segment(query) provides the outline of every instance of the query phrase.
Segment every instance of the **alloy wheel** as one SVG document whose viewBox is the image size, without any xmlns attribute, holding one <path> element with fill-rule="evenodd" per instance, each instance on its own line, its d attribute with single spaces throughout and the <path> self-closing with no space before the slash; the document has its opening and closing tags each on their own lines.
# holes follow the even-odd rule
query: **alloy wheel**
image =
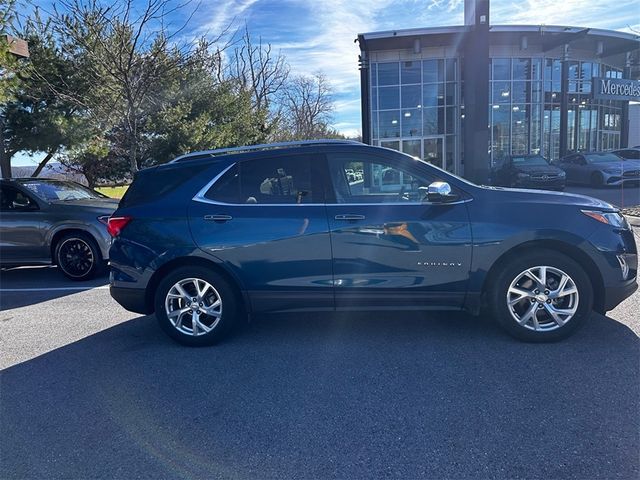
<svg viewBox="0 0 640 480">
<path fill-rule="evenodd" d="M 165 312 L 172 326 L 181 333 L 192 336 L 200 336 L 210 332 L 219 324 L 222 314 L 222 300 L 217 290 L 207 281 L 197 278 L 187 278 L 179 281 L 170 288 L 165 299 Z"/>
<path fill-rule="evenodd" d="M 549 266 L 536 266 L 527 269 L 517 275 L 510 285 L 506 296 L 507 306 L 512 318 L 522 327 L 535 331 L 551 331 L 562 327 L 573 318 L 578 308 L 579 300 L 579 292 L 574 280 L 565 272 L 557 268 Z"/>
</svg>

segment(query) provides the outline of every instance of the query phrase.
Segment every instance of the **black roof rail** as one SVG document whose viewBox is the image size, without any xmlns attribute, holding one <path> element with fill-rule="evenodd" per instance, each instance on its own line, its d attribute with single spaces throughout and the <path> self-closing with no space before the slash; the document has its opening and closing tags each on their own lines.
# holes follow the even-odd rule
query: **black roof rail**
<svg viewBox="0 0 640 480">
<path fill-rule="evenodd" d="M 226 148 L 191 152 L 177 157 L 169 163 L 173 163 L 192 159 L 194 157 L 209 155 L 212 156 L 221 155 L 229 153 L 237 153 L 272 149 L 285 148 L 314 145 L 337 144 L 349 144 L 362 145 L 362 143 L 357 141 L 351 140 L 327 139 L 321 139 L 317 140 L 309 140 L 282 142 L 244 146 Z"/>
</svg>

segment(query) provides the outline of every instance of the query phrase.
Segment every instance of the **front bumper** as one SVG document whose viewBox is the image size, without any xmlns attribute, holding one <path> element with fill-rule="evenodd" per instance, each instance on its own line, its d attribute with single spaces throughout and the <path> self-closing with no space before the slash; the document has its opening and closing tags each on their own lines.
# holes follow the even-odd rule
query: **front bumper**
<svg viewBox="0 0 640 480">
<path fill-rule="evenodd" d="M 611 287 L 605 287 L 604 298 L 604 312 L 612 310 L 622 302 L 633 294 L 638 288 L 637 280 L 634 278 L 629 281 L 619 286 Z"/>
</svg>

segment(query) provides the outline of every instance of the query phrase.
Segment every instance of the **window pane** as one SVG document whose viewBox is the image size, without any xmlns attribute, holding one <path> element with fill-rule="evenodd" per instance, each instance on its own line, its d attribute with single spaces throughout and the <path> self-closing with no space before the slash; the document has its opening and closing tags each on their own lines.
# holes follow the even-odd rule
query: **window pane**
<svg viewBox="0 0 640 480">
<path fill-rule="evenodd" d="M 377 65 L 378 64 L 374 63 L 372 64 L 371 65 L 371 85 L 373 86 L 377 86 Z"/>
<path fill-rule="evenodd" d="M 524 58 L 514 58 L 513 61 L 513 80 L 531 80 L 531 64 L 530 59 Z"/>
<path fill-rule="evenodd" d="M 422 87 L 419 85 L 413 85 L 411 86 L 403 86 L 401 90 L 402 102 L 402 108 L 420 108 L 422 105 L 421 97 L 422 91 Z"/>
<path fill-rule="evenodd" d="M 423 63 L 423 83 L 444 82 L 443 61 L 441 60 L 424 60 Z"/>
<path fill-rule="evenodd" d="M 510 130 L 510 107 L 507 105 L 494 105 L 492 109 L 492 153 L 494 161 L 503 159 L 510 154 L 509 144 Z"/>
<path fill-rule="evenodd" d="M 492 82 L 493 102 L 494 104 L 501 103 L 511 103 L 511 86 L 510 82 Z"/>
<path fill-rule="evenodd" d="M 445 81 L 451 82 L 456 80 L 456 69 L 457 59 L 448 58 L 450 59 L 445 59 L 446 75 Z"/>
<path fill-rule="evenodd" d="M 400 111 L 380 111 L 379 114 L 379 120 L 380 138 L 399 137 L 400 131 Z"/>
<path fill-rule="evenodd" d="M 371 109 L 373 110 L 377 110 L 378 108 L 378 89 L 376 88 L 372 88 L 371 95 Z"/>
<path fill-rule="evenodd" d="M 236 164 L 229 170 L 209 189 L 205 195 L 208 199 L 224 203 L 242 203 L 240 199 L 240 192 L 239 169 L 238 165 Z"/>
<path fill-rule="evenodd" d="M 511 65 L 511 59 L 492 59 L 493 71 L 493 80 L 509 80 L 511 77 L 510 71 Z"/>
<path fill-rule="evenodd" d="M 421 158 L 421 140 L 405 140 L 402 147 L 403 149 L 403 153 L 416 157 Z"/>
<path fill-rule="evenodd" d="M 514 81 L 512 84 L 512 90 L 511 97 L 513 103 L 529 103 L 530 101 L 528 90 L 530 86 L 530 82 L 518 81 Z"/>
<path fill-rule="evenodd" d="M 260 159 L 243 162 L 240 167 L 241 199 L 242 203 L 284 203 L 288 204 L 303 203 L 312 203 L 310 161 L 305 157 L 283 157 L 279 158 Z"/>
<path fill-rule="evenodd" d="M 511 146 L 511 154 L 516 155 L 529 153 L 529 126 L 528 105 L 516 105 L 512 107 L 512 123 Z"/>
<path fill-rule="evenodd" d="M 328 161 L 330 173 L 338 203 L 413 203 L 420 202 L 424 194 L 420 187 L 427 187 L 431 179 L 377 159 L 366 158 L 358 156 L 349 156 L 341 154 L 328 155 Z M 420 141 L 413 141 L 406 147 L 410 149 L 415 148 L 415 142 L 420 150 Z"/>
<path fill-rule="evenodd" d="M 421 109 L 412 109 L 410 110 L 403 110 L 402 115 L 402 136 L 404 137 L 411 136 L 409 137 L 422 136 L 422 126 Z"/>
<path fill-rule="evenodd" d="M 444 133 L 444 107 L 433 107 L 429 108 L 423 109 L 424 129 L 424 134 L 425 136 L 429 135 L 440 134 Z"/>
<path fill-rule="evenodd" d="M 401 62 L 401 78 L 402 84 L 417 84 L 421 83 L 421 61 L 409 61 L 407 62 Z"/>
<path fill-rule="evenodd" d="M 423 86 L 423 106 L 433 106 L 444 105 L 444 85 L 440 83 L 441 84 L 431 84 Z"/>
<path fill-rule="evenodd" d="M 446 124 L 444 133 L 449 134 L 455 134 L 456 116 L 456 107 L 446 107 Z"/>
<path fill-rule="evenodd" d="M 424 139 L 424 160 L 429 162 L 437 166 L 442 168 L 443 164 L 443 151 L 442 138 L 435 138 L 431 139 Z"/>
<path fill-rule="evenodd" d="M 399 66 L 398 62 L 393 62 L 389 63 L 378 63 L 378 85 L 399 85 Z"/>
<path fill-rule="evenodd" d="M 449 82 L 445 84 L 446 90 L 445 100 L 447 105 L 454 105 L 457 103 L 456 100 L 456 84 L 452 82 Z"/>
<path fill-rule="evenodd" d="M 379 97 L 378 101 L 380 110 L 393 109 L 398 109 L 400 105 L 399 100 L 399 87 L 379 87 Z"/>
</svg>

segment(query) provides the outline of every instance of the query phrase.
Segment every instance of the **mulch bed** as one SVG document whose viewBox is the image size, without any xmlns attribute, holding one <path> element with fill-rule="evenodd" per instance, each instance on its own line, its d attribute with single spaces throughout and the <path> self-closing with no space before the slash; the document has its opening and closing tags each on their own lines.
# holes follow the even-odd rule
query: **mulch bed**
<svg viewBox="0 0 640 480">
<path fill-rule="evenodd" d="M 640 217 L 640 205 L 632 207 L 629 207 L 621 209 L 621 213 L 625 215 L 630 216 Z"/>
</svg>

